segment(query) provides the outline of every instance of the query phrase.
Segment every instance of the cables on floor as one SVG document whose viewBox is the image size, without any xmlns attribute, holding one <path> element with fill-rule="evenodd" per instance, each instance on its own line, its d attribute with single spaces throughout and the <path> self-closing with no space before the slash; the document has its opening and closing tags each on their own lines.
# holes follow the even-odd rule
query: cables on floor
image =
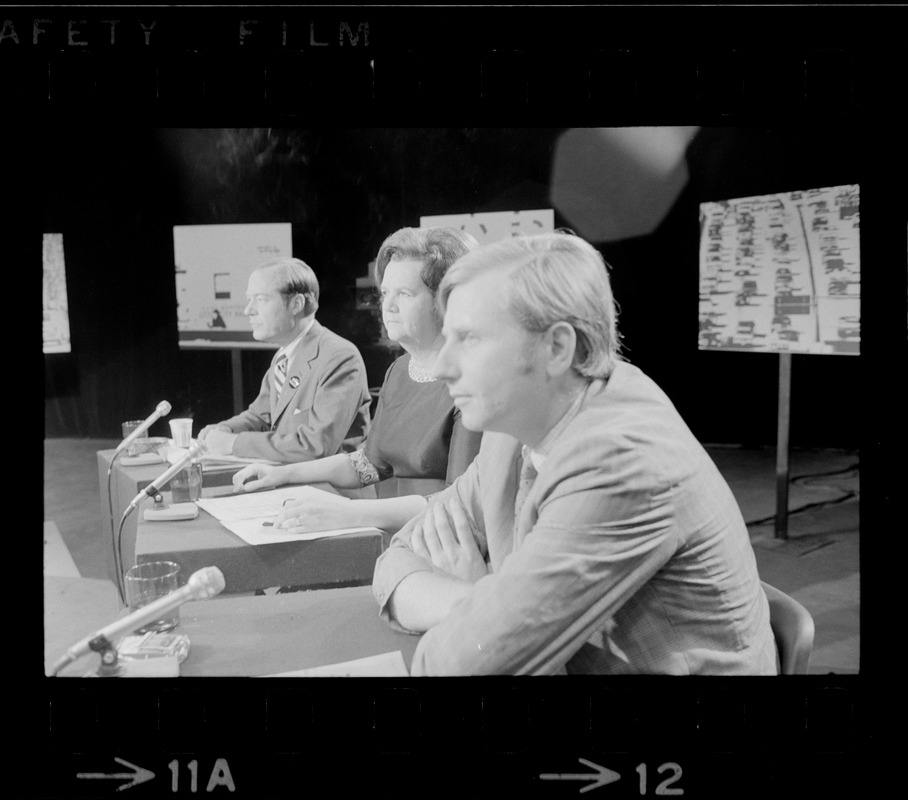
<svg viewBox="0 0 908 800">
<path fill-rule="evenodd" d="M 846 489 L 839 486 L 815 482 L 819 479 L 835 476 L 850 477 L 859 474 L 859 462 L 841 469 L 827 472 L 797 476 L 791 479 L 790 484 L 812 488 L 822 488 L 835 492 L 841 492 L 840 496 L 832 499 L 808 503 L 787 511 L 789 516 L 810 510 L 835 506 L 859 497 L 859 491 Z M 776 519 L 776 514 L 764 518 L 744 522 L 748 527 L 766 524 Z"/>
</svg>

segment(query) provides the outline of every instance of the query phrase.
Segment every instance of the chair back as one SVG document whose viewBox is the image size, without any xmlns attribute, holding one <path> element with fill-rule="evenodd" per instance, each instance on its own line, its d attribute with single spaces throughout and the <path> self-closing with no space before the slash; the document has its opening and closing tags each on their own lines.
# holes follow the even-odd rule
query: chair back
<svg viewBox="0 0 908 800">
<path fill-rule="evenodd" d="M 771 627 L 775 638 L 779 657 L 780 669 L 782 675 L 807 674 L 809 662 L 813 646 L 815 630 L 813 618 L 804 606 L 787 594 L 765 582 L 761 582 L 769 603 Z"/>
</svg>

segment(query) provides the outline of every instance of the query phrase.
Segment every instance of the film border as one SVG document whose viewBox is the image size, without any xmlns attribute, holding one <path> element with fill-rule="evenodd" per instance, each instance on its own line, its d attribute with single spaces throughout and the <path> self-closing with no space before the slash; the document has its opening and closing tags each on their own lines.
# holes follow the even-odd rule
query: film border
<svg viewBox="0 0 908 800">
<path fill-rule="evenodd" d="M 780 120 L 879 125 L 884 146 L 898 143 L 884 128 L 894 121 L 893 100 L 905 93 L 905 61 L 897 46 L 897 9 L 881 9 L 869 20 L 853 9 L 819 8 L 818 22 L 803 9 L 794 17 L 742 8 L 570 9 L 450 10 L 354 7 L 280 10 L 116 8 L 117 25 L 107 22 L 112 9 L 15 7 L 0 11 L 0 71 L 7 86 L 6 106 L 26 129 L 86 113 L 103 120 L 125 114 L 140 124 L 178 125 L 301 124 L 315 112 L 362 124 L 535 124 L 556 118 L 564 125 L 663 124 L 681 117 L 708 124 L 760 124 Z M 889 695 L 879 646 L 869 643 L 859 676 L 817 676 L 770 685 L 751 681 L 604 681 L 570 678 L 564 686 L 537 679 L 392 680 L 318 681 L 317 685 L 226 680 L 137 682 L 127 687 L 42 680 L 31 694 L 30 708 L 48 766 L 40 781 L 29 781 L 29 797 L 93 796 L 90 782 L 73 777 L 81 770 L 114 771 L 113 754 L 136 766 L 151 763 L 171 781 L 169 796 L 229 788 L 223 758 L 238 796 L 297 796 L 300 781 L 319 773 L 341 792 L 404 796 L 430 788 L 440 796 L 562 796 L 578 791 L 578 784 L 545 784 L 538 775 L 580 773 L 579 756 L 622 773 L 625 781 L 601 792 L 636 793 L 640 764 L 681 764 L 687 796 L 718 797 L 732 787 L 749 795 L 785 788 L 812 794 L 868 788 L 875 779 L 873 761 L 885 744 L 878 720 Z M 887 449 L 870 434 L 866 456 L 880 482 L 862 516 L 862 526 L 889 524 L 894 493 L 881 467 Z M 124 704 L 146 708 L 154 728 L 125 747 L 116 718 Z M 388 99 L 415 86 L 420 98 L 410 109 L 388 108 Z M 880 216 L 901 225 L 901 255 L 904 260 L 904 199 Z M 870 607 L 885 608 L 884 591 L 871 582 L 865 594 Z M 438 107 L 437 89 L 454 91 L 455 109 Z M 301 72 L 308 90 L 304 103 L 291 92 Z M 873 556 L 862 546 L 862 574 L 874 574 Z M 706 28 L 717 22 L 728 28 L 715 45 Z M 658 23 L 644 31 L 644 14 L 658 14 Z M 899 253 L 884 233 L 881 251 Z M 439 65 L 436 51 L 446 44 L 450 51 Z M 450 754 L 463 754 L 451 771 Z M 886 310 L 900 306 L 878 297 Z"/>
</svg>

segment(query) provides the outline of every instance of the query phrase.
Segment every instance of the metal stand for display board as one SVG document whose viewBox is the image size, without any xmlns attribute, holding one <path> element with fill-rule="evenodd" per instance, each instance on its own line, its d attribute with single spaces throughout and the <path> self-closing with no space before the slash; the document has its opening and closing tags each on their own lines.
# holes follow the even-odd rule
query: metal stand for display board
<svg viewBox="0 0 908 800">
<path fill-rule="evenodd" d="M 232 395 L 233 401 L 233 411 L 234 415 L 240 414 L 245 407 L 243 400 L 243 381 L 241 351 L 240 349 L 235 348 L 231 350 Z"/>
<path fill-rule="evenodd" d="M 788 499 L 789 477 L 789 437 L 791 382 L 791 353 L 785 352 L 779 354 L 779 390 L 777 427 L 776 496 L 775 539 L 788 539 Z"/>
</svg>

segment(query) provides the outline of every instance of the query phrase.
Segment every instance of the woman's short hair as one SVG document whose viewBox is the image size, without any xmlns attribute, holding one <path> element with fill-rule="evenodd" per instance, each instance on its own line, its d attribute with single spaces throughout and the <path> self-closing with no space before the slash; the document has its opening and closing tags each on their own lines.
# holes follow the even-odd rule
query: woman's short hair
<svg viewBox="0 0 908 800">
<path fill-rule="evenodd" d="M 273 274 L 276 282 L 277 290 L 288 300 L 296 294 L 306 294 L 306 304 L 302 315 L 307 316 L 315 313 L 319 305 L 319 283 L 313 270 L 303 260 L 296 258 L 282 258 L 266 262 L 260 265 L 256 270 L 266 270 Z"/>
<path fill-rule="evenodd" d="M 617 310 L 610 284 L 607 264 L 597 249 L 576 235 L 564 232 L 515 237 L 481 247 L 463 258 L 445 275 L 439 288 L 437 301 L 443 316 L 451 290 L 494 268 L 507 269 L 509 274 L 504 284 L 506 304 L 519 322 L 530 332 L 541 333 L 557 322 L 567 322 L 575 329 L 577 340 L 574 368 L 585 377 L 604 378 L 610 374 L 616 361 L 621 360 L 619 337 L 616 324 Z"/>
<path fill-rule="evenodd" d="M 392 260 L 411 259 L 421 261 L 424 265 L 420 273 L 420 277 L 434 297 L 445 274 L 455 261 L 479 246 L 478 241 L 470 234 L 452 227 L 436 227 L 418 228 L 406 227 L 396 231 L 386 238 L 380 247 L 374 263 L 373 274 L 376 286 L 380 287 L 388 263 Z"/>
</svg>

